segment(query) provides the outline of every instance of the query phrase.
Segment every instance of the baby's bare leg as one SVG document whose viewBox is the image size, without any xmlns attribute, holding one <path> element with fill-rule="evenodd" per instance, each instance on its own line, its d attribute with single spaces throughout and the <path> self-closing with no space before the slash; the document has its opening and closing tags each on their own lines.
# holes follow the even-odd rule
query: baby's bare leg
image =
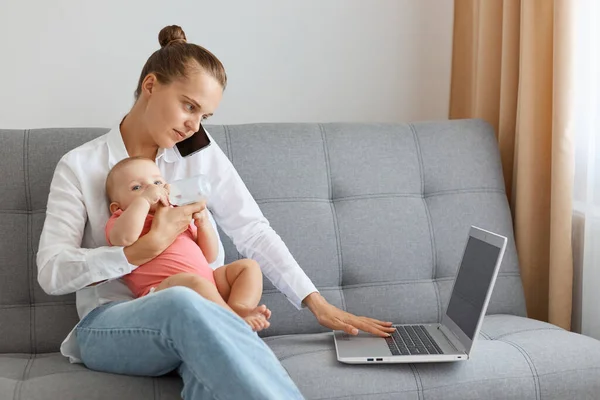
<svg viewBox="0 0 600 400">
<path fill-rule="evenodd" d="M 221 267 L 214 271 L 215 282 L 218 290 L 222 297 L 226 300 L 228 305 L 239 315 L 243 318 L 257 331 L 266 328 L 271 324 L 267 321 L 271 315 L 271 311 L 263 305 L 258 306 L 262 293 L 262 273 L 259 266 L 255 261 L 248 259 L 243 259 Z"/>
<path fill-rule="evenodd" d="M 229 306 L 239 314 L 246 314 L 257 306 L 262 294 L 263 285 L 262 278 L 262 274 L 258 265 L 255 261 L 248 259 L 242 259 L 221 267 L 214 271 L 214 275 L 217 288 L 222 297 L 226 300 Z"/>
<path fill-rule="evenodd" d="M 227 309 L 232 312 L 236 313 L 225 301 L 215 286 L 211 282 L 200 276 L 190 273 L 180 273 L 169 277 L 162 281 L 157 287 L 155 291 L 163 290 L 164 289 L 175 286 L 184 286 L 192 289 L 205 298 Z"/>
</svg>

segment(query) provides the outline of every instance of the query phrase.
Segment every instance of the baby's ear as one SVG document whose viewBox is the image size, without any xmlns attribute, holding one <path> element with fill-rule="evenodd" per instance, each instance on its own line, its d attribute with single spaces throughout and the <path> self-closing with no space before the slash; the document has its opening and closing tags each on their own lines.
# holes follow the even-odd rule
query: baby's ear
<svg viewBox="0 0 600 400">
<path fill-rule="evenodd" d="M 112 202 L 109 207 L 111 214 L 113 214 L 120 208 L 118 203 L 116 202 Z"/>
</svg>

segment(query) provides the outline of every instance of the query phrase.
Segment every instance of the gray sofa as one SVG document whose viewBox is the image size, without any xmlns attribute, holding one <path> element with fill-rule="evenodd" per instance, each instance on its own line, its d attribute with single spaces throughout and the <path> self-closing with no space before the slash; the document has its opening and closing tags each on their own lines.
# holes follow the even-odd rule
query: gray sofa
<svg viewBox="0 0 600 400">
<path fill-rule="evenodd" d="M 263 300 L 273 311 L 271 327 L 262 334 L 307 399 L 600 399 L 600 342 L 526 317 L 522 286 L 495 136 L 491 127 L 479 119 L 405 124 L 261 124 L 206 127 L 233 162 L 264 213 L 324 296 L 333 304 L 352 313 L 403 323 L 439 321 L 445 308 L 469 226 L 473 224 L 508 236 L 509 242 L 481 333 L 470 361 L 440 364 L 347 366 L 336 361 L 331 332 L 319 325 L 308 310 L 298 311 L 266 280 Z M 35 259 L 52 173 L 58 160 L 66 151 L 105 133 L 107 129 L 72 129 L 0 130 L 0 216 L 0 399 L 178 399 L 182 383 L 175 373 L 159 378 L 130 377 L 90 371 L 80 364 L 71 364 L 57 352 L 62 339 L 77 322 L 74 294 L 50 297 L 38 287 Z M 228 262 L 241 257 L 222 231 Z"/>
</svg>

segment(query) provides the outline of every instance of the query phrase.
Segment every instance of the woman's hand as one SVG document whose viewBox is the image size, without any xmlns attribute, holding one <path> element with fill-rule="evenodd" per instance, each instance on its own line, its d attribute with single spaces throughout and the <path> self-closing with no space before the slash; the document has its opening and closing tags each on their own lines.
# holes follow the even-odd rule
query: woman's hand
<svg viewBox="0 0 600 400">
<path fill-rule="evenodd" d="M 366 317 L 360 317 L 339 309 L 329 303 L 317 292 L 313 292 L 306 297 L 303 301 L 315 316 L 321 325 L 334 330 L 341 330 L 352 335 L 357 335 L 359 329 L 366 332 L 382 337 L 387 337 L 396 329 L 391 327 L 392 323 L 378 320 Z"/>
<path fill-rule="evenodd" d="M 178 235 L 182 233 L 187 229 L 193 218 L 192 216 L 205 210 L 206 206 L 206 201 L 198 202 L 179 207 L 166 207 L 159 203 L 154 215 L 150 233 L 153 234 L 163 251 L 165 249 L 174 242 Z"/>
</svg>

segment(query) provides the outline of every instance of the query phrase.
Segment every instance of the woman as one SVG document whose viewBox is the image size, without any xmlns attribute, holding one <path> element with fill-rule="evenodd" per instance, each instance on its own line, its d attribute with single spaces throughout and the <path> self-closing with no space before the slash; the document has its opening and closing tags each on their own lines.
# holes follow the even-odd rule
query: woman
<svg viewBox="0 0 600 400">
<path fill-rule="evenodd" d="M 226 83 L 226 74 L 220 61 L 203 47 L 188 43 L 181 27 L 169 26 L 159 32 L 160 49 L 151 55 L 142 71 L 135 94 L 136 102 L 121 123 L 108 133 L 69 152 L 57 164 L 50 190 L 46 216 L 37 256 L 38 282 L 47 293 L 57 295 L 76 292 L 80 321 L 61 345 L 61 352 L 73 362 L 83 362 L 89 369 L 131 375 L 158 376 L 177 369 L 184 382 L 182 398 L 259 399 L 292 399 L 303 397 L 267 345 L 239 318 L 187 288 L 176 287 L 134 300 L 131 293 L 119 278 L 160 254 L 186 229 L 195 214 L 205 210 L 204 202 L 175 208 L 161 207 L 156 211 L 150 232 L 128 247 L 107 247 L 104 228 L 109 216 L 104 184 L 109 168 L 128 156 L 142 156 L 155 160 L 166 180 L 171 181 L 200 173 L 207 175 L 212 183 L 209 218 L 215 227 L 215 219 L 244 255 L 257 261 L 266 275 L 289 299 L 298 308 L 307 306 L 323 326 L 356 335 L 359 329 L 384 337 L 393 330 L 390 323 L 352 315 L 329 304 L 321 295 L 293 258 L 277 234 L 272 230 L 229 160 L 215 143 L 204 150 L 186 157 L 181 156 L 175 145 L 201 129 L 201 121 L 212 115 L 219 105 Z M 212 267 L 223 265 L 224 257 L 223 247 L 219 242 L 219 256 Z"/>
</svg>

